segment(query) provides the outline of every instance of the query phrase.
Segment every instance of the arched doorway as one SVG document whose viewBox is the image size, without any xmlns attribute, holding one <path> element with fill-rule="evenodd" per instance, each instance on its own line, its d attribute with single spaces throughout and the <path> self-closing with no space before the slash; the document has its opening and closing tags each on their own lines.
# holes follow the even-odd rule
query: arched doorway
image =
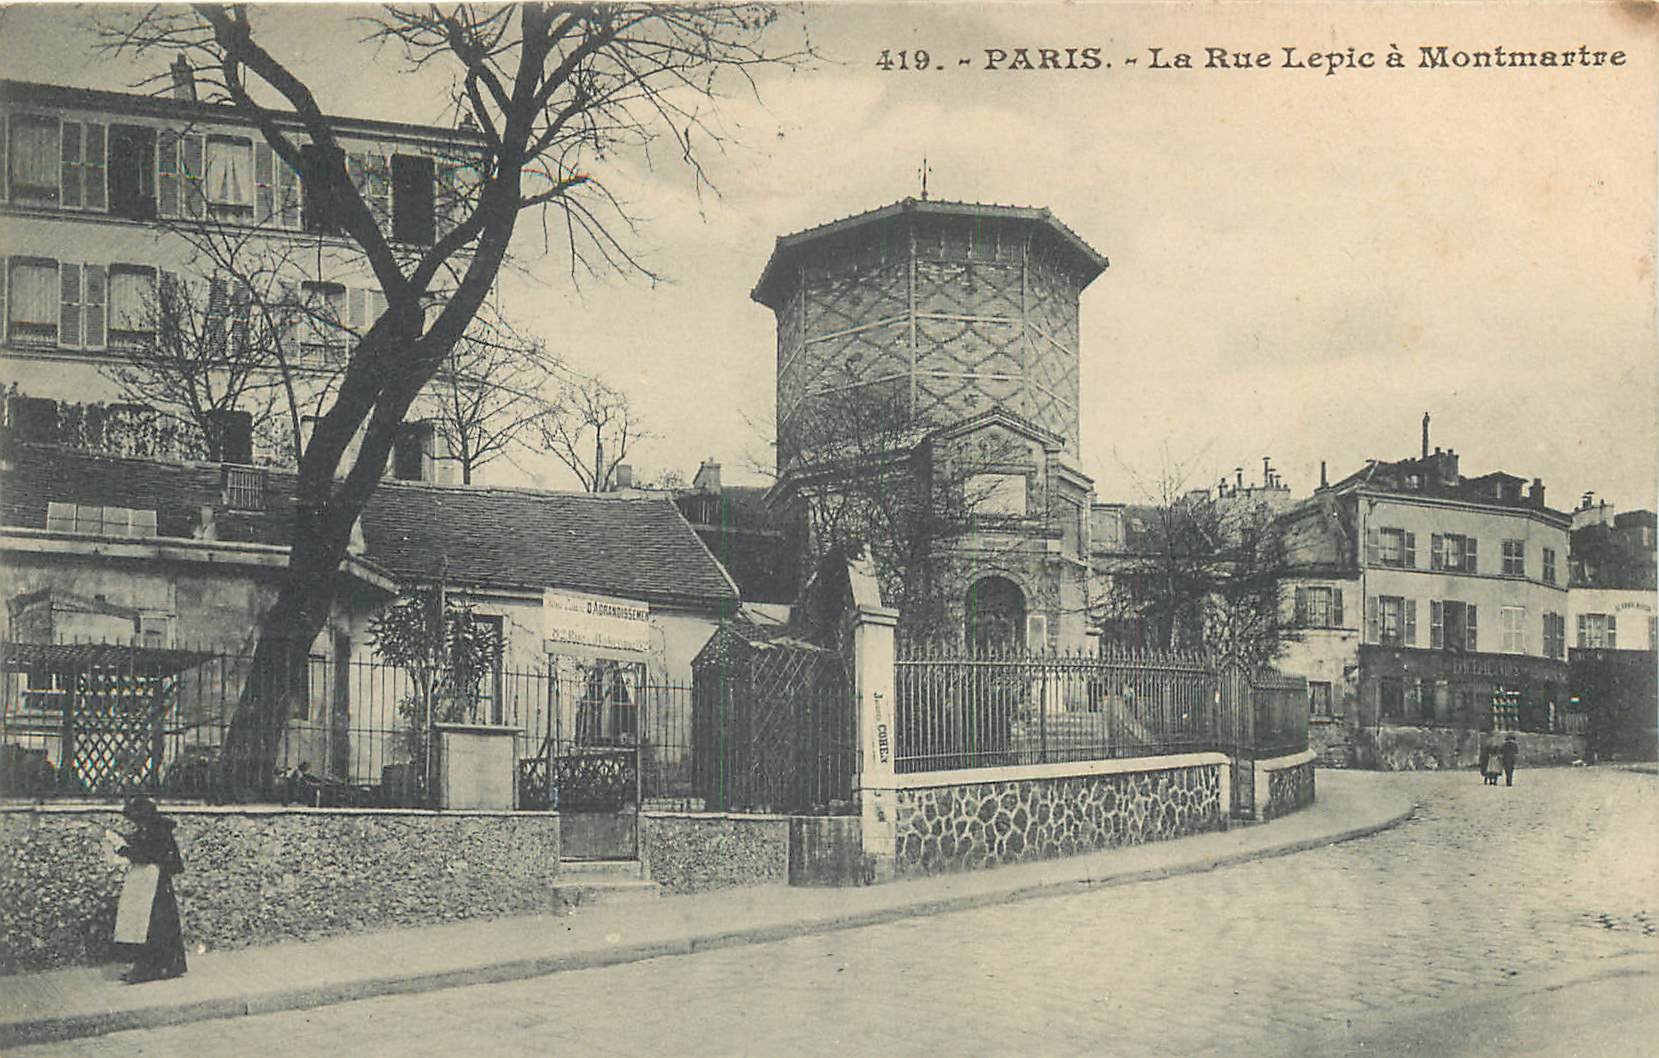
<svg viewBox="0 0 1659 1058">
<path fill-rule="evenodd" d="M 1024 649 L 1026 608 L 1024 595 L 1018 586 L 1005 577 L 994 576 L 981 579 L 969 587 L 965 599 L 965 633 L 967 647 L 974 653 L 1003 652 Z"/>
</svg>

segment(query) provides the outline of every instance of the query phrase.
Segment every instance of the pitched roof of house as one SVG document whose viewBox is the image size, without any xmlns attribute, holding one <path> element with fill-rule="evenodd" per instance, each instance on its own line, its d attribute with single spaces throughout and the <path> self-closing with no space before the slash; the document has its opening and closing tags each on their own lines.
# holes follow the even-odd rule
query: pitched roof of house
<svg viewBox="0 0 1659 1058">
<path fill-rule="evenodd" d="M 1425 457 L 1392 461 L 1372 460 L 1360 469 L 1330 486 L 1328 492 L 1343 493 L 1357 489 L 1448 500 L 1485 506 L 1537 512 L 1553 520 L 1567 521 L 1570 515 L 1546 506 L 1521 487 L 1527 479 L 1498 470 L 1476 477 L 1458 475 L 1456 453 L 1436 453 Z"/>
<path fill-rule="evenodd" d="M 401 579 L 424 579 L 444 575 L 454 583 L 507 588 L 556 588 L 695 605 L 735 604 L 738 592 L 727 574 L 667 497 L 636 498 L 534 490 L 430 485 L 387 481 L 376 490 L 361 521 L 368 558 Z M 18 442 L 10 446 L 0 478 L 0 525 L 44 529 L 49 501 L 156 510 L 158 536 L 189 539 L 202 529 L 202 508 L 211 508 L 217 540 L 286 545 L 292 520 L 294 474 L 278 470 L 265 471 L 264 511 L 233 511 L 225 505 L 222 466 L 137 459 Z"/>
<path fill-rule="evenodd" d="M 667 496 L 640 497 L 518 489 L 445 486 L 386 482 L 376 491 L 362 520 L 368 553 L 399 576 L 425 579 L 442 575 L 453 582 L 508 587 L 554 587 L 651 601 L 702 604 L 735 603 L 739 595 L 733 582 Z"/>
</svg>

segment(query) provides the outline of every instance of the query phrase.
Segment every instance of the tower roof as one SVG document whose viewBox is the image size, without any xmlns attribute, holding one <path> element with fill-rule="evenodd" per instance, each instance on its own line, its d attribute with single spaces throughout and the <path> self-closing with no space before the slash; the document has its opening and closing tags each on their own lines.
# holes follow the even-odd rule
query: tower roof
<svg viewBox="0 0 1659 1058">
<path fill-rule="evenodd" d="M 908 197 L 894 203 L 776 238 L 773 252 L 751 294 L 752 299 L 771 308 L 776 302 L 775 288 L 779 278 L 806 248 L 826 238 L 902 216 L 967 217 L 1022 221 L 1045 229 L 1079 274 L 1082 285 L 1086 286 L 1108 266 L 1108 260 L 1052 214 L 1048 208 L 946 201 Z"/>
</svg>

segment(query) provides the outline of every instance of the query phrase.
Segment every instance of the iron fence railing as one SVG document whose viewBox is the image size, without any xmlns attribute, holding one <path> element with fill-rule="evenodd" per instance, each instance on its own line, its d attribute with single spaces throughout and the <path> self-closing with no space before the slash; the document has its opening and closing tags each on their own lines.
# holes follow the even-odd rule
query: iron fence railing
<svg viewBox="0 0 1659 1058">
<path fill-rule="evenodd" d="M 521 807 L 549 807 L 573 795 L 577 801 L 691 807 L 691 686 L 644 681 L 639 671 L 622 680 L 612 664 L 597 679 L 591 672 L 562 675 L 541 668 L 495 669 L 465 701 L 422 696 L 407 671 L 375 659 L 314 658 L 288 681 L 289 716 L 278 743 L 273 777 L 241 777 L 241 788 L 266 788 L 274 798 L 320 806 L 408 806 L 428 803 L 433 765 L 431 739 L 420 736 L 433 722 L 492 724 L 514 728 Z M 44 798 L 109 797 L 145 792 L 176 798 L 213 798 L 218 791 L 224 744 L 238 707 L 275 691 L 259 685 L 250 656 L 128 644 L 24 643 L 0 642 L 0 796 Z M 614 773 L 597 779 L 607 758 L 627 777 L 620 787 Z M 603 797 L 588 787 L 608 782 Z"/>
<path fill-rule="evenodd" d="M 1248 701 L 1227 703 L 1215 664 L 1204 656 L 1146 653 L 1070 656 L 914 653 L 902 655 L 896 664 L 895 767 L 901 773 L 1161 755 L 1218 749 L 1255 758 L 1306 747 L 1307 703 L 1305 681 L 1272 673 L 1253 674 L 1241 682 Z M 1244 710 L 1235 719 L 1228 709 Z"/>
</svg>

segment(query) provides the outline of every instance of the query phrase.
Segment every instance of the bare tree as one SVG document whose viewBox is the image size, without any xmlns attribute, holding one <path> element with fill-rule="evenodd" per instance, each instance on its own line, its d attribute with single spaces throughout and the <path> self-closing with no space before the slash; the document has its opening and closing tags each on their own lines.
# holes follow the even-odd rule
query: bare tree
<svg viewBox="0 0 1659 1058">
<path fill-rule="evenodd" d="M 1207 490 L 1186 490 L 1176 469 L 1161 476 L 1151 502 L 1130 514 L 1122 552 L 1098 572 L 1106 582 L 1094 605 L 1093 618 L 1114 645 L 1237 655 L 1250 664 L 1267 664 L 1296 636 L 1282 617 L 1281 597 L 1290 571 L 1277 519 L 1270 507 L 1243 496 L 1218 497 Z"/>
<path fill-rule="evenodd" d="M 614 487 L 617 468 L 625 462 L 631 446 L 649 434 L 645 432 L 626 395 L 598 379 L 590 377 L 575 377 L 562 384 L 548 412 L 539 422 L 544 447 L 574 474 L 585 491 L 598 493 Z"/>
<path fill-rule="evenodd" d="M 455 346 L 427 390 L 437 432 L 447 443 L 448 453 L 458 463 L 463 483 L 472 483 L 475 473 L 490 462 L 520 449 L 528 449 L 530 439 L 554 409 L 546 393 L 560 365 L 541 340 L 520 334 L 499 318 L 479 318 Z"/>
<path fill-rule="evenodd" d="M 997 486 L 979 471 L 1023 461 L 1023 451 L 1008 438 L 982 432 L 965 439 L 949 438 L 909 414 L 908 395 L 874 386 L 839 387 L 832 397 L 802 402 L 783 425 L 778 438 L 780 492 L 804 520 L 805 558 L 813 563 L 827 554 L 853 555 L 869 553 L 886 603 L 899 611 L 899 633 L 909 642 L 953 641 L 959 627 L 954 606 L 958 581 L 956 548 L 979 530 L 996 528 L 1000 517 L 990 503 Z M 996 556 L 989 537 L 978 539 L 977 559 L 982 563 Z"/>
<path fill-rule="evenodd" d="M 258 238 L 251 229 L 210 220 L 172 226 L 193 251 L 181 271 L 161 273 L 137 320 L 112 320 L 111 350 L 118 355 L 102 369 L 120 388 L 124 398 L 191 425 L 207 439 L 208 458 L 220 458 L 215 441 L 217 418 L 227 412 L 247 411 L 254 431 L 283 463 L 297 465 L 303 448 L 303 420 L 326 402 L 339 368 L 323 359 L 308 363 L 302 346 L 306 337 L 326 335 L 324 345 L 344 351 L 350 336 L 346 323 L 326 304 L 307 300 L 296 278 L 301 272 L 293 242 Z"/>
<path fill-rule="evenodd" d="M 154 7 L 105 15 L 104 40 L 110 50 L 174 52 L 197 71 L 211 99 L 231 105 L 329 210 L 384 294 L 387 308 L 358 337 L 299 463 L 288 571 L 263 622 L 254 658 L 257 691 L 244 696 L 226 738 L 225 756 L 242 781 L 268 786 L 292 694 L 303 686 L 307 650 L 330 613 L 353 526 L 378 484 L 408 412 L 470 326 L 506 259 L 521 214 L 542 208 L 557 221 L 572 274 L 615 268 L 646 273 L 622 240 L 632 223 L 599 174 L 617 153 L 632 148 L 647 151 L 664 131 L 700 188 L 705 182 L 699 152 L 723 140 L 713 122 L 725 73 L 747 82 L 755 67 L 801 57 L 769 55 L 762 41 L 776 14 L 769 7 L 745 4 L 557 6 L 530 2 L 519 6 L 386 7 L 365 19 L 364 63 L 384 44 L 400 50 L 411 68 L 450 70 L 457 122 L 477 131 L 474 174 L 453 210 L 454 225 L 426 246 L 392 240 L 351 178 L 336 122 L 280 53 L 283 43 L 262 36 L 251 8 L 239 6 Z M 353 444 L 357 455 L 342 475 L 340 464 Z"/>
</svg>

